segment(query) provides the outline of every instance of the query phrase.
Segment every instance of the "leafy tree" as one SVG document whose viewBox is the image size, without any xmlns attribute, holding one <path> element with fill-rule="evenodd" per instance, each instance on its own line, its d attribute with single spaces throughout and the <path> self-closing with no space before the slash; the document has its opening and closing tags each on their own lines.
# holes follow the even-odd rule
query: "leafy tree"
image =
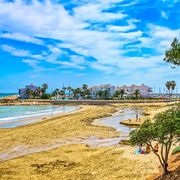
<svg viewBox="0 0 180 180">
<path fill-rule="evenodd" d="M 51 95 L 46 93 L 44 94 L 43 94 L 41 98 L 44 99 L 48 99 L 52 96 Z"/>
<path fill-rule="evenodd" d="M 174 38 L 173 43 L 172 41 L 170 49 L 165 52 L 165 56 L 164 61 L 165 61 L 174 65 L 175 66 L 180 66 L 180 43 L 178 39 L 176 38 Z"/>
<path fill-rule="evenodd" d="M 138 99 L 140 95 L 140 90 L 136 89 L 134 93 L 136 99 Z"/>
<path fill-rule="evenodd" d="M 86 89 L 85 94 L 86 94 L 86 98 L 88 98 L 88 100 L 91 96 L 91 91 L 88 89 Z"/>
<path fill-rule="evenodd" d="M 104 99 L 107 99 L 105 100 L 109 99 L 110 94 L 108 90 L 105 90 L 104 93 Z"/>
<path fill-rule="evenodd" d="M 123 99 L 124 93 L 125 95 L 125 90 L 123 89 L 120 90 L 121 99 Z"/>
<path fill-rule="evenodd" d="M 171 85 L 172 93 L 170 94 L 173 94 L 173 90 L 174 91 L 176 86 L 176 82 L 175 81 L 171 81 Z"/>
<path fill-rule="evenodd" d="M 64 90 L 60 90 L 59 93 L 59 94 L 63 100 L 65 97 L 65 91 Z"/>
<path fill-rule="evenodd" d="M 57 101 L 58 95 L 60 91 L 59 89 L 55 89 L 52 94 L 55 98 Z"/>
<path fill-rule="evenodd" d="M 88 89 L 88 85 L 84 84 L 83 83 L 82 90 L 85 91 Z"/>
<path fill-rule="evenodd" d="M 99 99 L 103 99 L 104 97 L 104 91 L 101 90 L 97 92 L 97 97 L 98 95 Z"/>
<path fill-rule="evenodd" d="M 154 118 L 154 122 L 153 124 L 150 120 L 146 120 L 141 126 L 141 127 L 135 130 L 130 133 L 130 141 L 132 145 L 141 145 L 145 144 L 150 146 L 154 153 L 158 158 L 162 167 L 164 175 L 168 173 L 169 173 L 168 168 L 168 160 L 171 147 L 174 142 L 176 142 L 180 141 L 180 107 L 176 107 L 178 108 L 173 108 L 161 113 L 157 114 Z M 153 147 L 153 143 L 158 143 L 160 147 L 160 149 L 159 153 L 155 151 Z"/>
<path fill-rule="evenodd" d="M 71 97 L 72 87 L 68 86 L 67 88 L 69 96 L 69 100 Z"/>
<path fill-rule="evenodd" d="M 166 83 L 166 87 L 168 91 L 169 95 L 169 99 L 173 93 L 173 91 L 174 91 L 176 86 L 176 82 L 174 81 L 167 81 Z"/>
<path fill-rule="evenodd" d="M 42 89 L 41 87 L 42 94 L 46 93 L 46 91 L 48 88 L 48 84 L 44 83 L 43 85 L 42 83 Z"/>
<path fill-rule="evenodd" d="M 120 94 L 121 94 L 119 90 L 116 90 L 114 94 L 114 97 L 119 98 Z"/>
<path fill-rule="evenodd" d="M 76 88 L 73 92 L 73 96 L 78 100 L 80 96 L 81 92 L 81 89 L 80 88 Z"/>
</svg>

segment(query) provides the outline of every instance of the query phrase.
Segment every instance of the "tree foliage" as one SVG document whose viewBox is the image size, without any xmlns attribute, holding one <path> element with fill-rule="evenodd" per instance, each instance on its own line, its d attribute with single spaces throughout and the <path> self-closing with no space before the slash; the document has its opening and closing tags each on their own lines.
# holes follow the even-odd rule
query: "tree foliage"
<svg viewBox="0 0 180 180">
<path fill-rule="evenodd" d="M 180 43 L 178 39 L 176 37 L 171 44 L 171 45 L 170 49 L 165 52 L 165 56 L 164 61 L 165 61 L 172 64 L 176 66 L 180 66 Z"/>
<path fill-rule="evenodd" d="M 174 142 L 180 141 L 180 107 L 176 107 L 178 108 L 173 108 L 164 112 L 157 114 L 154 118 L 154 123 L 153 123 L 149 120 L 147 120 L 142 124 L 140 128 L 135 130 L 130 133 L 130 141 L 132 145 L 144 145 L 142 144 L 150 145 L 151 148 L 158 158 L 163 169 L 164 174 L 168 174 L 168 160 L 171 147 Z M 154 150 L 153 145 L 156 141 L 159 144 L 160 148 L 160 153 L 158 153 Z"/>
</svg>

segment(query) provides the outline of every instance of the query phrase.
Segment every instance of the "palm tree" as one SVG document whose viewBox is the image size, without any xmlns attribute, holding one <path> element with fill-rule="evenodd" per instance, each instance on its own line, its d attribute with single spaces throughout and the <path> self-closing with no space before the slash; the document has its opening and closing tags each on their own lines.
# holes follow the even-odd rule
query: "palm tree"
<svg viewBox="0 0 180 180">
<path fill-rule="evenodd" d="M 104 92 L 104 99 L 108 99 L 109 97 L 109 92 L 110 91 L 106 90 Z"/>
<path fill-rule="evenodd" d="M 176 83 L 175 81 L 171 81 L 171 88 L 172 90 L 171 94 L 172 96 L 174 89 L 175 91 Z"/>
<path fill-rule="evenodd" d="M 54 95 L 56 100 L 57 100 L 59 92 L 59 89 L 55 89 L 52 94 L 53 94 L 53 97 Z"/>
<path fill-rule="evenodd" d="M 65 91 L 64 90 L 60 90 L 59 93 L 59 94 L 63 100 L 65 97 Z"/>
<path fill-rule="evenodd" d="M 103 91 L 101 90 L 96 93 L 99 99 L 101 99 L 103 96 Z"/>
<path fill-rule="evenodd" d="M 90 89 L 87 89 L 85 92 L 87 98 L 89 99 L 91 97 L 91 93 Z"/>
<path fill-rule="evenodd" d="M 42 89 L 41 87 L 42 94 L 44 94 L 48 88 L 48 84 L 44 83 L 43 85 L 42 83 Z"/>
<path fill-rule="evenodd" d="M 76 88 L 73 92 L 73 96 L 78 100 L 80 96 L 81 92 L 81 89 L 80 88 Z"/>
<path fill-rule="evenodd" d="M 114 94 L 114 98 L 115 97 L 119 98 L 120 94 L 121 94 L 119 90 L 116 90 Z"/>
<path fill-rule="evenodd" d="M 88 89 L 88 85 L 84 84 L 83 83 L 82 90 L 86 91 Z"/>
<path fill-rule="evenodd" d="M 134 93 L 136 99 L 138 99 L 140 95 L 140 90 L 138 89 L 136 89 Z"/>
<path fill-rule="evenodd" d="M 69 85 L 67 88 L 69 96 L 69 100 L 71 97 L 71 95 L 72 89 Z"/>
<path fill-rule="evenodd" d="M 171 86 L 171 81 L 167 81 L 166 84 L 165 84 L 167 89 L 169 93 L 169 98 L 170 100 L 171 93 L 170 92 L 171 88 L 172 84 Z"/>
<path fill-rule="evenodd" d="M 35 95 L 39 97 L 43 96 L 42 95 L 41 87 L 38 87 L 35 92 Z"/>
<path fill-rule="evenodd" d="M 121 99 L 123 99 L 124 93 L 125 95 L 125 90 L 123 89 L 120 90 Z"/>
</svg>

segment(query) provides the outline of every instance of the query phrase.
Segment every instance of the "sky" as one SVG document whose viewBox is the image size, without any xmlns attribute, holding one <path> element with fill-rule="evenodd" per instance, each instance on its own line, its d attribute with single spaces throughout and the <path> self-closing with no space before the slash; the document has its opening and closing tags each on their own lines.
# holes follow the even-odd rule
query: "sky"
<svg viewBox="0 0 180 180">
<path fill-rule="evenodd" d="M 177 85 L 177 89 L 180 93 L 180 67 L 173 68 L 168 64 L 163 61 L 165 51 L 169 48 L 174 37 L 180 38 L 180 0 L 80 0 L 0 0 L 0 92 L 14 92 L 28 84 L 33 83 L 38 86 L 44 83 L 48 83 L 49 87 L 49 92 L 56 88 L 61 88 L 63 84 L 66 86 L 78 87 L 85 83 L 90 86 L 99 84 L 126 85 L 136 84 L 138 85 L 144 83 L 157 91 L 163 91 L 165 82 L 169 80 L 175 80 Z"/>
</svg>

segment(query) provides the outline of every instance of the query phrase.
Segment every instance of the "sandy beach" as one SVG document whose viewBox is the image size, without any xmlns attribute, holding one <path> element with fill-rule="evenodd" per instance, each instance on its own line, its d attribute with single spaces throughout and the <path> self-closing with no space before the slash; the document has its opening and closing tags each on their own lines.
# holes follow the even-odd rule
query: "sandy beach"
<svg viewBox="0 0 180 180">
<path fill-rule="evenodd" d="M 135 147 L 117 145 L 104 147 L 89 146 L 90 142 L 97 138 L 102 139 L 115 138 L 120 136 L 120 132 L 117 132 L 114 128 L 92 123 L 104 117 L 111 116 L 114 112 L 121 111 L 122 105 L 112 105 L 110 106 L 83 106 L 74 112 L 62 114 L 60 116 L 48 117 L 38 122 L 27 125 L 9 129 L 0 129 L 0 136 L 1 140 L 0 145 L 0 157 L 2 162 L 0 164 L 0 175 L 1 179 L 65 179 L 63 180 L 70 179 L 98 179 L 147 179 L 151 174 L 159 172 L 157 168 L 159 165 L 158 160 L 154 157 L 153 153 L 146 155 L 135 155 L 134 153 Z M 150 110 L 148 103 L 141 107 L 147 108 L 147 113 L 156 113 Z M 168 108 L 167 105 L 155 105 L 161 108 L 158 112 Z"/>
</svg>

